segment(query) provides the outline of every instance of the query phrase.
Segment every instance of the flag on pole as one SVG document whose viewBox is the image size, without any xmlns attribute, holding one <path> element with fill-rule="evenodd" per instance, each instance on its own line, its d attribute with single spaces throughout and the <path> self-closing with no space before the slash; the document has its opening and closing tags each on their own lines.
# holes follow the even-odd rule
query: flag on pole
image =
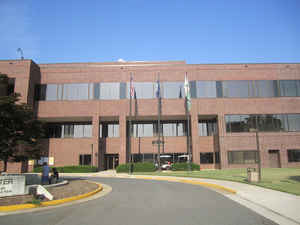
<svg viewBox="0 0 300 225">
<path fill-rule="evenodd" d="M 157 80 L 157 87 L 156 96 L 157 98 L 161 98 L 161 94 L 160 91 L 161 93 L 160 88 L 160 82 L 161 81 Z"/>
<path fill-rule="evenodd" d="M 190 91 L 189 84 L 187 76 L 187 74 L 185 74 L 185 78 L 184 87 L 185 93 L 186 103 L 187 111 L 190 112 L 191 108 L 191 100 Z"/>
<path fill-rule="evenodd" d="M 135 89 L 134 91 L 133 83 L 133 79 L 131 75 L 130 82 L 130 96 L 131 98 L 134 97 Z"/>
</svg>

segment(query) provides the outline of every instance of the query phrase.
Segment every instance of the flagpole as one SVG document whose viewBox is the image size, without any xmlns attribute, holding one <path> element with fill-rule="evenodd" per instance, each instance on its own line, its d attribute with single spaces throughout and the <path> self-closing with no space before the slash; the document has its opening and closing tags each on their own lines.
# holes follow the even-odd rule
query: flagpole
<svg viewBox="0 0 300 225">
<path fill-rule="evenodd" d="M 129 136 L 128 134 L 129 138 L 128 142 L 129 154 L 129 160 L 130 164 L 129 173 L 132 173 L 132 163 L 131 146 L 131 132 L 132 128 L 131 130 L 132 124 L 132 92 L 131 94 L 132 90 L 132 82 L 133 78 L 132 77 L 132 73 L 130 73 L 130 101 L 129 105 L 130 103 L 129 119 Z"/>
<path fill-rule="evenodd" d="M 159 172 L 161 170 L 160 153 L 160 144 L 161 140 L 160 142 L 161 136 L 161 102 L 160 85 L 160 75 L 158 72 L 158 79 L 157 83 L 158 87 L 156 88 L 158 88 L 157 92 L 158 104 L 158 168 Z"/>
<path fill-rule="evenodd" d="M 187 144 L 188 162 L 188 170 L 191 171 L 191 159 L 190 142 L 190 117 L 189 113 L 190 109 L 190 94 L 189 85 L 187 77 L 187 72 L 185 75 L 185 85 L 184 83 L 185 89 L 185 106 L 186 110 L 187 124 Z"/>
</svg>

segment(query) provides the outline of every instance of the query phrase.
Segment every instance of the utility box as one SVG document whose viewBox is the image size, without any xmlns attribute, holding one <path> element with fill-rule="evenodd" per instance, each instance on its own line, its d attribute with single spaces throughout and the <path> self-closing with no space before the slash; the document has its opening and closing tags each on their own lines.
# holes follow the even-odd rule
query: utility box
<svg viewBox="0 0 300 225">
<path fill-rule="evenodd" d="M 259 177 L 258 173 L 255 168 L 247 168 L 247 174 L 248 182 L 257 182 L 259 181 Z"/>
</svg>

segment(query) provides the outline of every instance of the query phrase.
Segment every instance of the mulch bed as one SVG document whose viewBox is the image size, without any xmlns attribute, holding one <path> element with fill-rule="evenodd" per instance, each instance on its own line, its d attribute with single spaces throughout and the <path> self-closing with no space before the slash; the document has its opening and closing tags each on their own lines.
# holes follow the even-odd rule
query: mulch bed
<svg viewBox="0 0 300 225">
<path fill-rule="evenodd" d="M 98 188 L 99 187 L 95 183 L 91 183 L 84 180 L 70 180 L 68 184 L 60 186 L 54 187 L 47 187 L 46 189 L 54 196 L 54 200 L 75 196 L 87 193 L 92 191 Z M 0 198 L 0 206 L 4 206 L 29 203 L 34 200 L 33 196 L 31 195 L 19 195 L 21 196 L 16 196 L 6 197 Z M 46 201 L 48 200 L 43 200 Z"/>
</svg>

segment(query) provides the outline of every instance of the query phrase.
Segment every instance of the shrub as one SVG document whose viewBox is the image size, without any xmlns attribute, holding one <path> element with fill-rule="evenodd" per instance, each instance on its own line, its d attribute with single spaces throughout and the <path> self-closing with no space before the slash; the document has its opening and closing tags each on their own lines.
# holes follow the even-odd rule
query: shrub
<svg viewBox="0 0 300 225">
<path fill-rule="evenodd" d="M 62 167 L 56 167 L 57 171 L 60 173 L 82 173 L 95 172 L 97 171 L 97 167 L 91 166 L 64 166 Z M 34 168 L 33 172 L 40 173 L 42 172 L 42 166 L 39 166 Z M 53 167 L 50 167 L 51 171 Z"/>
<path fill-rule="evenodd" d="M 118 173 L 128 173 L 129 172 L 130 164 L 128 163 L 126 164 L 121 164 L 117 166 L 116 171 Z"/>
<path fill-rule="evenodd" d="M 133 171 L 136 172 L 152 172 L 156 170 L 156 168 L 154 164 L 150 162 L 146 162 L 142 163 L 135 163 L 134 166 Z"/>
<path fill-rule="evenodd" d="M 156 168 L 154 164 L 150 162 L 146 162 L 144 163 L 134 163 L 133 168 L 133 172 L 152 172 L 156 170 Z M 122 164 L 117 167 L 116 170 L 117 173 L 128 173 L 131 165 L 132 164 L 128 163 L 126 164 Z"/>
<path fill-rule="evenodd" d="M 186 163 L 176 163 L 172 164 L 172 170 L 175 171 L 187 171 L 189 170 L 188 163 L 184 162 Z M 191 170 L 200 170 L 200 165 L 193 163 L 191 163 Z"/>
</svg>

